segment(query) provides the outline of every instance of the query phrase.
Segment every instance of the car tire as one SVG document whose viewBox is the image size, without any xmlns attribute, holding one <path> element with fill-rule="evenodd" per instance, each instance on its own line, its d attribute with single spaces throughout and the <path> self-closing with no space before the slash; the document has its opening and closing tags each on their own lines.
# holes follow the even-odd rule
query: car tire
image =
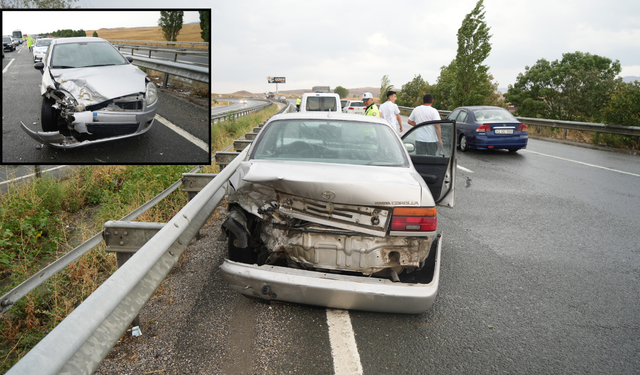
<svg viewBox="0 0 640 375">
<path fill-rule="evenodd" d="M 51 132 L 58 131 L 56 124 L 55 111 L 51 106 L 55 103 L 54 100 L 44 97 L 42 101 L 41 116 L 41 124 L 43 132 Z"/>
<path fill-rule="evenodd" d="M 469 150 L 468 141 L 467 143 L 466 136 L 463 134 L 462 134 L 459 139 L 459 145 L 460 151 L 465 152 Z"/>
</svg>

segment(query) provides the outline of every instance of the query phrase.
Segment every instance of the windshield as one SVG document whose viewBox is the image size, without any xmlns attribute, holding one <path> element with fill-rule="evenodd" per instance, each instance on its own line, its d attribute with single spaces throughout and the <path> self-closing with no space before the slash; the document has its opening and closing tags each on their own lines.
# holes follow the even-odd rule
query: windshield
<svg viewBox="0 0 640 375">
<path fill-rule="evenodd" d="M 9 43 L 11 42 L 11 38 L 7 37 L 3 37 L 3 43 Z"/>
<path fill-rule="evenodd" d="M 306 104 L 306 111 L 330 111 L 334 112 L 337 111 L 337 105 L 335 97 L 308 97 Z"/>
<path fill-rule="evenodd" d="M 81 42 L 77 43 L 73 43 L 57 44 L 53 46 L 51 68 L 74 68 L 109 65 L 121 65 L 126 64 L 126 60 L 120 54 L 112 45 L 107 42 Z"/>
<path fill-rule="evenodd" d="M 364 106 L 363 102 L 352 102 L 348 105 L 350 106 L 355 107 L 364 107 Z"/>
<path fill-rule="evenodd" d="M 52 40 L 53 39 L 38 39 L 36 42 L 36 47 L 39 47 L 48 46 L 51 44 Z"/>
<path fill-rule="evenodd" d="M 477 121 L 482 122 L 519 122 L 511 113 L 506 110 L 502 109 L 484 109 L 482 110 L 475 110 L 474 113 Z"/>
<path fill-rule="evenodd" d="M 309 161 L 327 163 L 390 166 L 409 166 L 408 161 L 402 145 L 391 128 L 386 125 L 366 122 L 361 122 L 293 119 L 276 121 L 270 124 L 264 131 L 257 144 L 252 156 L 253 159 Z"/>
</svg>

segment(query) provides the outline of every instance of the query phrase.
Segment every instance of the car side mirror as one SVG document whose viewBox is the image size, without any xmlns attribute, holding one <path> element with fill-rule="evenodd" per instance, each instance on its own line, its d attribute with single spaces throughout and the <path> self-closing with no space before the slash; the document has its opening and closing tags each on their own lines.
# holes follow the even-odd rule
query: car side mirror
<svg viewBox="0 0 640 375">
<path fill-rule="evenodd" d="M 128 63 L 132 63 L 134 59 L 133 56 L 126 56 L 126 59 L 130 62 Z"/>
<path fill-rule="evenodd" d="M 43 62 L 39 61 L 34 64 L 34 68 L 38 70 L 43 71 L 44 66 Z"/>
<path fill-rule="evenodd" d="M 404 143 L 404 145 L 408 152 L 414 152 L 415 150 L 415 146 L 413 144 L 409 143 Z"/>
</svg>

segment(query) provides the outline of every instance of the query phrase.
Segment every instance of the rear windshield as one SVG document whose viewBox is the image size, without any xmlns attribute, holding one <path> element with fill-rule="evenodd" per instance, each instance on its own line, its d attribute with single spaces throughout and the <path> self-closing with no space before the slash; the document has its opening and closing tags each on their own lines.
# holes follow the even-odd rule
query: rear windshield
<svg viewBox="0 0 640 375">
<path fill-rule="evenodd" d="M 306 111 L 337 111 L 338 105 L 335 97 L 308 97 L 306 104 Z"/>
<path fill-rule="evenodd" d="M 351 101 L 350 106 L 357 107 L 364 107 L 364 106 L 363 102 L 352 102 Z"/>
<path fill-rule="evenodd" d="M 477 121 L 482 122 L 519 122 L 511 113 L 506 110 L 502 109 L 484 109 L 482 110 L 475 110 L 474 113 Z"/>
<path fill-rule="evenodd" d="M 38 39 L 36 42 L 36 47 L 48 46 L 51 44 L 52 40 L 53 39 Z"/>
<path fill-rule="evenodd" d="M 123 56 L 108 42 L 80 42 L 76 43 L 57 44 L 53 46 L 51 68 L 74 68 L 111 65 L 122 65 L 127 63 Z"/>
<path fill-rule="evenodd" d="M 408 161 L 402 145 L 392 129 L 386 125 L 367 122 L 293 119 L 276 121 L 265 127 L 251 158 L 253 159 L 308 161 L 326 163 L 368 165 L 387 166 L 409 166 Z"/>
<path fill-rule="evenodd" d="M 5 43 L 7 43 L 11 42 L 11 38 L 7 37 L 3 37 L 3 43 L 7 42 Z"/>
</svg>

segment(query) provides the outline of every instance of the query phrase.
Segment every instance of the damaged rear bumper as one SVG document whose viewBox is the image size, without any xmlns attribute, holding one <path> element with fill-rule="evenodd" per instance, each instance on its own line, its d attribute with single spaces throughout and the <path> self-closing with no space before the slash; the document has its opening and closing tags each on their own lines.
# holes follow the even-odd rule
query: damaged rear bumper
<svg viewBox="0 0 640 375">
<path fill-rule="evenodd" d="M 373 277 L 353 276 L 275 266 L 248 264 L 225 260 L 220 268 L 223 276 L 229 283 L 231 288 L 245 295 L 270 300 L 275 300 L 345 309 L 392 313 L 418 314 L 427 311 L 432 305 L 438 291 L 442 237 L 439 235 L 433 271 L 433 277 L 428 284 L 414 284 L 397 282 Z"/>
</svg>

